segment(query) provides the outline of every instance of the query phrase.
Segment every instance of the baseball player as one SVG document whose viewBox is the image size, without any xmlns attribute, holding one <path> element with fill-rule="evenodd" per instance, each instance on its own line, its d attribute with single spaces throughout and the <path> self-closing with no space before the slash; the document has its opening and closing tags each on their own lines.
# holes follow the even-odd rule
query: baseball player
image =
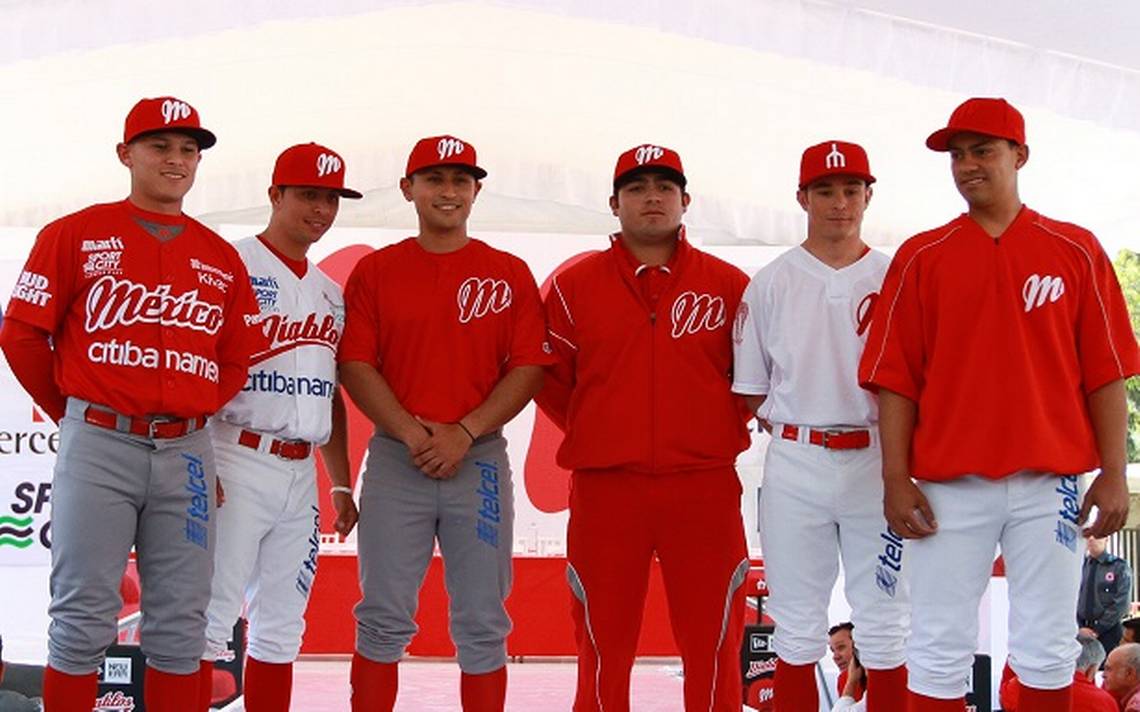
<svg viewBox="0 0 1140 712">
<path fill-rule="evenodd" d="M 363 600 L 356 606 L 357 636 L 351 674 L 353 711 L 392 710 L 397 692 L 397 663 L 417 628 L 413 621 L 420 586 L 437 540 L 444 559 L 452 633 L 461 670 L 461 703 L 466 712 L 502 711 L 506 687 L 506 638 L 511 626 L 504 604 L 511 582 L 513 487 L 501 426 L 516 415 L 542 385 L 542 366 L 551 361 L 536 283 L 524 262 L 467 235 L 467 220 L 486 173 L 477 163 L 475 147 L 453 136 L 420 139 L 411 152 L 400 188 L 418 214 L 420 234 L 361 258 L 346 284 L 347 323 L 338 355 L 343 383 L 356 404 L 377 426 L 369 447 L 361 494 L 358 545 Z"/>
<path fill-rule="evenodd" d="M 215 468 L 205 420 L 245 384 L 257 308 L 241 258 L 229 243 L 181 212 L 182 199 L 192 186 L 202 151 L 216 142 L 191 105 L 172 96 L 140 100 L 128 114 L 117 158 L 130 170 L 131 186 L 127 200 L 93 206 L 48 224 L 40 233 L 9 301 L 0 342 L 15 374 L 43 410 L 60 423 L 60 445 L 53 477 L 52 562 L 48 665 L 43 686 L 47 712 L 90 712 L 96 695 L 97 675 L 106 647 L 116 639 L 120 581 L 132 546 L 136 549 L 142 588 L 141 646 L 147 660 L 144 683 L 146 708 L 151 712 L 183 711 L 196 696 L 215 544 Z"/>
<path fill-rule="evenodd" d="M 610 206 L 621 227 L 607 250 L 589 256 L 554 277 L 546 302 L 550 342 L 558 358 L 537 401 L 566 433 L 556 460 L 572 473 L 568 538 L 568 572 L 578 651 L 578 680 L 574 712 L 621 712 L 630 710 L 629 685 L 653 555 L 659 559 L 667 592 L 672 626 L 684 663 L 685 710 L 741 710 L 742 686 L 739 653 L 743 630 L 744 582 L 749 566 L 740 510 L 741 486 L 733 463 L 749 442 L 743 401 L 731 393 L 732 318 L 748 278 L 738 269 L 689 245 L 681 219 L 690 202 L 680 156 L 672 149 L 645 144 L 620 154 L 615 168 Z"/>
<path fill-rule="evenodd" d="M 337 387 L 335 354 L 345 322 L 341 287 L 305 258 L 308 250 L 334 224 L 341 198 L 360 199 L 362 194 L 344 186 L 345 163 L 339 154 L 314 142 L 289 147 L 277 158 L 268 192 L 272 210 L 269 226 L 259 235 L 235 243 L 246 267 L 261 310 L 261 336 L 244 389 L 210 421 L 218 472 L 225 490 L 225 505 L 218 510 L 217 528 L 223 545 L 217 550 L 207 630 L 207 647 L 202 666 L 203 708 L 209 708 L 213 662 L 223 653 L 244 601 L 250 624 L 244 683 L 244 708 L 250 712 L 288 712 L 292 684 L 292 663 L 300 649 L 305 609 L 316 572 L 319 532 L 314 446 L 319 446 L 331 480 L 337 531 L 346 536 L 357 520 L 348 467 L 345 407 Z"/>
<path fill-rule="evenodd" d="M 1128 493 L 1124 477 L 1126 421 L 1124 379 L 1140 370 L 1140 359 L 1121 291 L 1109 260 L 1094 236 L 1080 227 L 1045 217 L 1020 203 L 1017 177 L 1029 157 L 1022 115 L 1003 99 L 976 98 L 965 101 L 925 143 L 932 150 L 949 152 L 952 177 L 969 210 L 942 227 L 914 236 L 900 247 L 888 271 L 859 370 L 860 383 L 879 393 L 886 519 L 895 533 L 916 540 L 908 545 L 914 617 L 907 652 L 911 711 L 961 710 L 977 639 L 977 606 L 988 581 L 997 545 L 1001 546 L 1010 592 L 1010 665 L 1022 683 L 1021 706 L 1040 712 L 1069 709 L 1073 666 L 1079 651 L 1075 618 L 1083 545 L 1081 530 L 1095 505 L 1099 513 L 1084 531 L 1103 537 L 1121 528 L 1128 510 Z M 1099 467 L 1100 473 L 1085 493 L 1081 474 Z"/>
<path fill-rule="evenodd" d="M 861 239 L 861 223 L 875 182 L 863 147 L 834 139 L 807 148 L 802 154 L 797 199 L 807 216 L 807 239 L 760 270 L 749 284 L 738 312 L 733 390 L 742 396 L 772 438 L 765 458 L 758 519 L 769 591 L 768 611 L 776 623 L 773 648 L 779 657 L 773 683 L 776 710 L 814 710 L 819 706 L 814 667 L 826 651 L 828 606 L 842 557 L 847 598 L 852 608 L 855 642 L 867 672 L 868 711 L 897 711 L 905 705 L 906 683 L 904 643 L 909 612 L 902 539 L 889 530 L 883 516 L 876 397 L 858 386 L 857 370 L 872 312 L 890 258 L 869 248 Z"/>
</svg>

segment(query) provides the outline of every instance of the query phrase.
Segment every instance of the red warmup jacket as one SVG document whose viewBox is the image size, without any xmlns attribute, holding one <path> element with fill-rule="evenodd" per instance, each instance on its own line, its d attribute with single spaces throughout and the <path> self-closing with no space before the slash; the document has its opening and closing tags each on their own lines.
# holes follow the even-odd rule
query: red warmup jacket
<svg viewBox="0 0 1140 712">
<path fill-rule="evenodd" d="M 557 454 L 558 465 L 573 470 L 616 468 L 642 472 L 669 472 L 733 465 L 738 454 L 749 445 L 748 413 L 742 399 L 731 393 L 732 339 L 734 316 L 749 278 L 738 268 L 690 246 L 682 234 L 672 260 L 663 268 L 640 267 L 615 236 L 609 250 L 589 256 L 555 277 L 546 299 L 549 341 L 559 361 L 548 369 L 545 385 L 535 401 L 567 434 Z"/>
</svg>

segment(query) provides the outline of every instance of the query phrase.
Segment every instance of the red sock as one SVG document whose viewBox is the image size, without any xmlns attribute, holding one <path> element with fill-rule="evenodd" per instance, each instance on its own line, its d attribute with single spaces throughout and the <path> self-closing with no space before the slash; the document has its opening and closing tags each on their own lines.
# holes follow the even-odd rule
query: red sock
<svg viewBox="0 0 1140 712">
<path fill-rule="evenodd" d="M 291 693 L 293 665 L 289 663 L 276 664 L 263 662 L 251 657 L 247 657 L 245 668 L 244 689 L 244 707 L 247 712 L 289 712 Z"/>
<path fill-rule="evenodd" d="M 183 675 L 163 672 L 147 665 L 145 672 L 143 691 L 146 712 L 185 712 L 188 701 L 197 701 L 200 688 L 200 681 L 198 672 Z"/>
<path fill-rule="evenodd" d="M 396 699 L 398 687 L 398 663 L 382 663 L 373 661 L 356 652 L 353 656 L 350 675 L 351 691 L 351 712 L 392 712 Z"/>
<path fill-rule="evenodd" d="M 801 712 L 805 710 L 817 710 L 819 706 L 818 690 L 816 684 L 814 664 L 792 665 L 779 658 L 775 671 L 773 687 L 774 712 Z"/>
<path fill-rule="evenodd" d="M 892 669 L 878 670 L 867 669 L 867 679 L 866 708 L 867 712 L 896 712 L 905 708 L 907 697 L 907 671 L 905 665 L 901 665 Z"/>
<path fill-rule="evenodd" d="M 198 709 L 202 712 L 207 712 L 210 708 L 213 697 L 213 677 L 214 661 L 201 660 L 198 675 Z"/>
<path fill-rule="evenodd" d="M 908 712 L 965 712 L 965 703 L 964 698 L 946 699 L 933 698 L 909 691 L 908 700 Z"/>
<path fill-rule="evenodd" d="M 43 682 L 43 696 L 45 712 L 91 712 L 97 695 L 98 682 L 96 672 L 82 675 L 71 675 L 59 671 L 48 665 L 45 670 Z"/>
<path fill-rule="evenodd" d="M 1044 690 L 1027 686 L 1022 683 L 1020 691 L 1019 709 L 1035 712 L 1070 712 L 1072 703 L 1072 690 L 1071 685 L 1063 688 L 1052 690 Z"/>
<path fill-rule="evenodd" d="M 483 674 L 474 674 L 462 673 L 460 695 L 463 712 L 503 712 L 504 707 L 507 682 L 506 666 L 504 666 L 494 671 Z"/>
</svg>

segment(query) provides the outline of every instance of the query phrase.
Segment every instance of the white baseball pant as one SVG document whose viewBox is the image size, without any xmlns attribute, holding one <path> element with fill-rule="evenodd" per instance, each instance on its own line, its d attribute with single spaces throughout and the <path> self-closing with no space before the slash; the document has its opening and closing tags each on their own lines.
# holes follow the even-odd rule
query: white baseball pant
<svg viewBox="0 0 1140 712">
<path fill-rule="evenodd" d="M 265 663 L 291 663 L 299 652 L 305 624 L 304 615 L 315 574 L 319 547 L 319 516 L 314 455 L 302 460 L 287 460 L 237 444 L 233 426 L 213 422 L 214 444 L 218 475 L 225 492 L 224 504 L 217 509 L 217 538 L 211 602 L 208 609 L 207 644 L 204 659 L 216 660 L 224 651 L 245 602 L 249 623 L 248 654 Z"/>
<path fill-rule="evenodd" d="M 842 557 L 847 599 L 852 608 L 853 634 L 863 664 L 870 669 L 891 669 L 903 664 L 910 608 L 903 540 L 889 531 L 883 513 L 882 458 L 875 433 L 870 447 L 852 450 L 834 450 L 777 437 L 770 442 L 765 459 L 758 517 L 766 579 L 770 592 L 766 609 L 776 622 L 773 649 L 782 660 L 793 665 L 815 664 L 827 651 L 828 607 Z"/>
<path fill-rule="evenodd" d="M 990 578 L 997 545 L 1001 545 L 1010 597 L 1009 643 L 1010 665 L 1023 684 L 1040 689 L 1057 689 L 1070 685 L 1079 649 L 1075 613 L 1085 543 L 1076 520 L 1085 487 L 1080 477 L 1023 472 L 997 481 L 971 475 L 944 482 L 918 482 L 937 519 L 938 532 L 908 545 L 913 604 L 923 614 L 915 616 L 907 651 L 910 690 L 931 698 L 952 699 L 964 696 L 978 640 L 978 606 Z"/>
</svg>

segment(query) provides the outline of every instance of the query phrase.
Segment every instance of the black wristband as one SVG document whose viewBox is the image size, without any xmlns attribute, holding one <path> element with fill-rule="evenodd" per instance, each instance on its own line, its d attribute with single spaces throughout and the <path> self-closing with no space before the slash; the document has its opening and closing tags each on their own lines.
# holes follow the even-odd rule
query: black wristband
<svg viewBox="0 0 1140 712">
<path fill-rule="evenodd" d="M 476 438 L 468 428 L 464 425 L 462 421 L 456 421 L 455 425 L 456 423 L 469 437 L 474 444 Z"/>
</svg>

